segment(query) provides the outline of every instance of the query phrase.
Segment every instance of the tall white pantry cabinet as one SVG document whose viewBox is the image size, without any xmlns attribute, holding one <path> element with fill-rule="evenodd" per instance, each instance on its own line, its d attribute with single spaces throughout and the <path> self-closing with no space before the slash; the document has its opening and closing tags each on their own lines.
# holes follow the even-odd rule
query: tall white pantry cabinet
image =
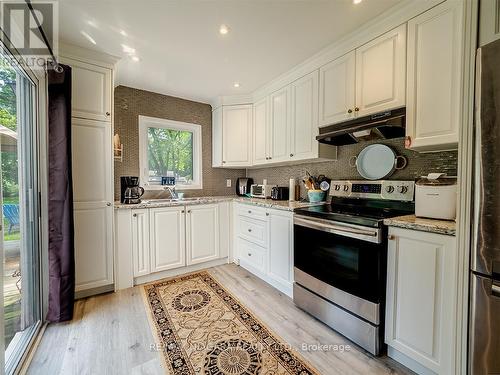
<svg viewBox="0 0 500 375">
<path fill-rule="evenodd" d="M 76 286 L 75 294 L 77 298 L 113 290 L 114 279 L 113 272 L 113 158 L 112 147 L 113 125 L 113 72 L 115 60 L 112 56 L 98 54 L 78 48 L 69 46 L 61 48 L 60 62 L 70 66 L 72 71 L 72 163 L 74 211 Z"/>
</svg>

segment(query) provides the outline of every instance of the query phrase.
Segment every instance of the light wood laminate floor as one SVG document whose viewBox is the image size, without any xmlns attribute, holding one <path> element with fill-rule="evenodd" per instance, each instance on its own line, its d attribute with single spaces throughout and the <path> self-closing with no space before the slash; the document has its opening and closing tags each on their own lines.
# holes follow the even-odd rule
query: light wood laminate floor
<svg viewBox="0 0 500 375">
<path fill-rule="evenodd" d="M 147 317 L 140 286 L 118 292 L 80 300 L 76 302 L 74 319 L 67 323 L 49 325 L 29 368 L 29 374 L 165 374 L 160 361 L 160 354 L 150 348 L 154 341 Z M 209 269 L 210 273 L 226 288 L 238 298 L 259 318 L 286 342 L 300 349 L 302 344 L 351 345 L 350 351 L 303 351 L 302 355 L 323 375 L 347 374 L 411 374 L 411 372 L 388 357 L 375 358 L 306 313 L 296 307 L 291 299 L 244 269 L 233 264 L 229 264 Z"/>
</svg>

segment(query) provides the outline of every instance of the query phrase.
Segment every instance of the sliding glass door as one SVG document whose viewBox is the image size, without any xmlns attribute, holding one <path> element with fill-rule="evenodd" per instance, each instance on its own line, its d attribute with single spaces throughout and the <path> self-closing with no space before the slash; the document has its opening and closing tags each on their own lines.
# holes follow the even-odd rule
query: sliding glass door
<svg viewBox="0 0 500 375">
<path fill-rule="evenodd" d="M 40 261 L 38 234 L 39 228 L 37 170 L 37 143 L 35 113 L 35 85 L 23 71 L 16 66 L 11 58 L 0 50 L 0 199 L 2 219 L 0 234 L 0 243 L 2 251 L 3 269 L 2 275 L 3 291 L 3 319 L 5 367 L 6 374 L 13 372 L 25 352 L 40 324 L 41 314 Z"/>
</svg>

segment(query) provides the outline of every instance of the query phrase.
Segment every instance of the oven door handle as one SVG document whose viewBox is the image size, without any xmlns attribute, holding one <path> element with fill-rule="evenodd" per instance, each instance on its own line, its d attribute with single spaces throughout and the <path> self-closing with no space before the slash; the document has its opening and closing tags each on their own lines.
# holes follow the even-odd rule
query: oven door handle
<svg viewBox="0 0 500 375">
<path fill-rule="evenodd" d="M 360 228 L 353 227 L 349 226 L 323 222 L 312 219 L 309 217 L 303 217 L 296 215 L 294 218 L 294 224 L 305 227 L 309 228 L 323 231 L 328 232 L 335 233 L 349 237 L 367 240 L 373 242 L 380 243 L 380 230 L 367 230 Z"/>
</svg>

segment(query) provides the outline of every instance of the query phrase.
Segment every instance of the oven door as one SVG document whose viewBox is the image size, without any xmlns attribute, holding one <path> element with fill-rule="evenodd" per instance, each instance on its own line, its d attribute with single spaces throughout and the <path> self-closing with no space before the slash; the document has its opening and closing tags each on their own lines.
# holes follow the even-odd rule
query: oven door
<svg viewBox="0 0 500 375">
<path fill-rule="evenodd" d="M 301 277 L 296 282 L 301 283 L 300 279 L 308 278 L 312 276 L 304 286 L 315 285 L 324 289 L 330 286 L 375 304 L 381 304 L 385 299 L 386 266 L 387 258 L 386 240 L 382 228 L 366 227 L 296 215 L 294 219 L 294 264 L 295 270 Z"/>
</svg>

